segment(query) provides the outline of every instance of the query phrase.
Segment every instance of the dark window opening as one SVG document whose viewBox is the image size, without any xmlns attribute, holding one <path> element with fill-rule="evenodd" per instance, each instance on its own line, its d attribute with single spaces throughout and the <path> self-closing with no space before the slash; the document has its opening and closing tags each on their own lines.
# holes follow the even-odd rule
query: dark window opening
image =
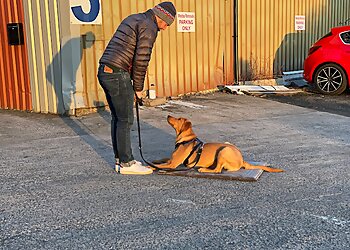
<svg viewBox="0 0 350 250">
<path fill-rule="evenodd" d="M 350 31 L 346 32 L 345 32 L 340 35 L 341 38 L 344 43 L 349 44 L 350 44 Z"/>
</svg>

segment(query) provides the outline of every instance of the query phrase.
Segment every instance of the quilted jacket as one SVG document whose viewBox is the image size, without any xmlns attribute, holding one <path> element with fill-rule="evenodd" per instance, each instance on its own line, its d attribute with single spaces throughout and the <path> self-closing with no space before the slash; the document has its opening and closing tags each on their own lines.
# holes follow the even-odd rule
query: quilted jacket
<svg viewBox="0 0 350 250">
<path fill-rule="evenodd" d="M 122 21 L 106 48 L 100 60 L 100 63 L 119 68 L 129 72 L 134 85 L 134 91 L 141 91 L 143 88 L 145 76 L 150 59 L 154 43 L 159 31 L 153 11 L 151 9 L 143 13 L 135 14 L 129 16 Z"/>
</svg>

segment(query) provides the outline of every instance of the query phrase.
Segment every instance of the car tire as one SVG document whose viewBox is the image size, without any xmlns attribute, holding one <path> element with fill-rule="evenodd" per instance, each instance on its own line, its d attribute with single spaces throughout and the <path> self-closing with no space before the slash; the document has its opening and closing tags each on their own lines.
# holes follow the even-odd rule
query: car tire
<svg viewBox="0 0 350 250">
<path fill-rule="evenodd" d="M 327 95 L 338 95 L 342 93 L 346 90 L 348 82 L 346 73 L 345 72 L 343 68 L 338 65 L 333 63 L 329 63 L 329 64 L 322 65 L 316 72 L 313 80 L 315 88 L 321 93 Z"/>
</svg>

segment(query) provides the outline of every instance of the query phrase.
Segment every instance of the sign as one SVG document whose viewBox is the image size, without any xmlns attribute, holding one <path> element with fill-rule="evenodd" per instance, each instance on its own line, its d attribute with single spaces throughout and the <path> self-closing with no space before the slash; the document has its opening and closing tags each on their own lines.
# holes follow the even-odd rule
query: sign
<svg viewBox="0 0 350 250">
<path fill-rule="evenodd" d="M 303 16 L 297 15 L 299 16 L 295 16 L 295 29 L 296 31 L 305 30 L 305 16 Z"/>
<path fill-rule="evenodd" d="M 177 17 L 177 22 L 178 32 L 195 32 L 195 13 L 193 12 L 178 12 Z"/>
<path fill-rule="evenodd" d="M 102 24 L 101 0 L 71 0 L 69 1 L 70 5 L 70 23 L 73 24 Z"/>
</svg>

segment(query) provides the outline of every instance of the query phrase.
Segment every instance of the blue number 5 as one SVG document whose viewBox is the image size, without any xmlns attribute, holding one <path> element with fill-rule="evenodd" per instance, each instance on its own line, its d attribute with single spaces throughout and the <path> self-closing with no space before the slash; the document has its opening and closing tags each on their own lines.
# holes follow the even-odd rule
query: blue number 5
<svg viewBox="0 0 350 250">
<path fill-rule="evenodd" d="M 100 9 L 100 5 L 99 0 L 89 0 L 91 6 L 90 11 L 89 13 L 85 13 L 82 8 L 81 6 L 77 6 L 71 7 L 73 13 L 77 19 L 83 22 L 93 22 L 97 17 L 99 13 Z"/>
</svg>

